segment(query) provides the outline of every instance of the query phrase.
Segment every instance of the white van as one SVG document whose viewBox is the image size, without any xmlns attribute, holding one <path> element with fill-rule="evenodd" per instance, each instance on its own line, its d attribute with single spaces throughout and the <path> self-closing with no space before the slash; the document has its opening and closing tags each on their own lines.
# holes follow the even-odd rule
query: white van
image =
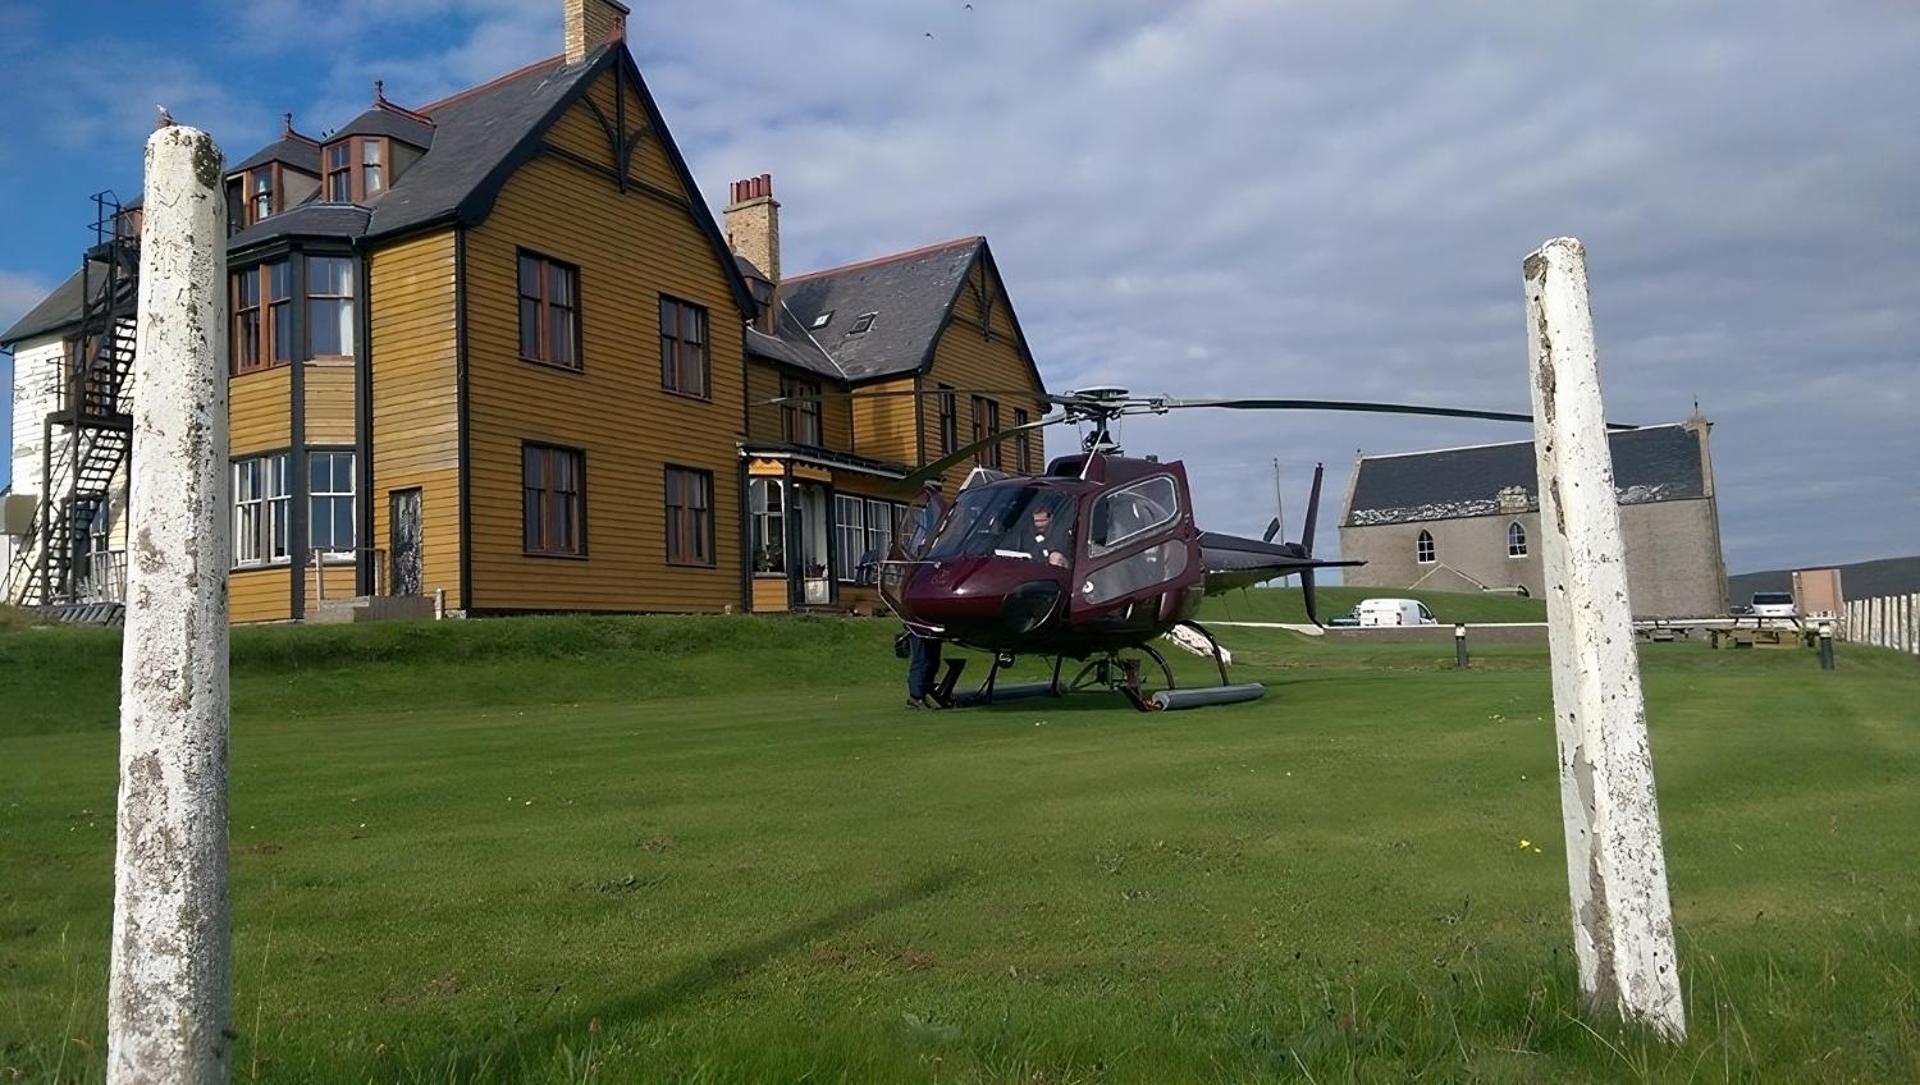
<svg viewBox="0 0 1920 1085">
<path fill-rule="evenodd" d="M 1395 598 L 1369 598 L 1361 601 L 1353 610 L 1359 625 L 1365 627 L 1431 625 L 1438 624 L 1435 617 L 1425 604 L 1413 599 Z"/>
</svg>

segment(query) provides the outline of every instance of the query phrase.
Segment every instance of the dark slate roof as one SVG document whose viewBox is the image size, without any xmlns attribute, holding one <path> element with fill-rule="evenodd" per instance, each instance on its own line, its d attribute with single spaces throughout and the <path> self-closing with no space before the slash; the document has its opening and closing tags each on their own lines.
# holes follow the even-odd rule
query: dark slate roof
<svg viewBox="0 0 1920 1085">
<path fill-rule="evenodd" d="M 1523 490 L 1526 511 L 1538 510 L 1536 461 L 1532 441 L 1361 458 L 1344 523 L 1350 526 L 1446 519 L 1516 511 L 1512 503 L 1502 507 L 1501 490 Z M 1617 496 L 1621 504 L 1636 504 L 1704 497 L 1706 491 L 1697 432 L 1685 425 L 1671 424 L 1610 433 Z"/>
<path fill-rule="evenodd" d="M 318 146 L 301 138 L 286 136 L 264 147 L 227 170 L 229 174 L 240 172 L 275 161 L 315 176 L 320 174 L 320 151 Z"/>
<path fill-rule="evenodd" d="M 229 251 L 234 252 L 271 240 L 288 236 L 352 239 L 364 234 L 371 213 L 368 209 L 357 205 L 310 201 L 296 207 L 263 219 L 231 236 L 228 242 Z"/>
<path fill-rule="evenodd" d="M 1841 588 L 1845 599 L 1864 599 L 1920 593 L 1920 555 L 1908 557 L 1881 559 L 1836 566 L 1841 575 Z M 1754 592 L 1792 591 L 1791 570 L 1781 569 L 1732 575 L 1728 579 L 1729 598 L 1735 603 L 1746 602 Z"/>
<path fill-rule="evenodd" d="M 857 380 L 915 372 L 926 363 L 970 266 L 985 243 L 977 235 L 862 263 L 786 279 L 781 284 L 781 297 L 798 321 L 832 356 L 849 379 Z M 859 318 L 869 312 L 876 315 L 870 330 L 858 335 L 849 334 Z M 816 317 L 831 313 L 825 326 L 814 328 Z"/>
<path fill-rule="evenodd" d="M 781 303 L 776 314 L 775 329 L 777 334 L 769 335 L 751 326 L 747 327 L 746 349 L 750 355 L 812 372 L 840 381 L 848 379 L 846 373 L 819 345 L 788 307 Z"/>
<path fill-rule="evenodd" d="M 435 133 L 435 126 L 392 110 L 376 106 L 368 109 L 341 128 L 328 135 L 325 142 L 332 142 L 345 137 L 359 135 L 386 136 L 423 148 L 431 147 Z"/>
<path fill-rule="evenodd" d="M 18 341 L 56 331 L 79 322 L 83 314 L 83 273 L 77 270 L 69 279 L 62 283 L 0 335 L 0 345 L 10 345 Z M 94 297 L 99 297 L 104 287 L 106 264 L 95 260 L 93 282 Z"/>
</svg>

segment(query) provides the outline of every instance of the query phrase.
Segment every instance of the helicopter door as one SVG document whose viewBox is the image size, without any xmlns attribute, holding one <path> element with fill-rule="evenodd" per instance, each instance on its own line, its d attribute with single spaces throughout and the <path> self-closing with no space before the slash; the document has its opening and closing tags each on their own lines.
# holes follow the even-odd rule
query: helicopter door
<svg viewBox="0 0 1920 1085">
<path fill-rule="evenodd" d="M 902 512 L 876 578 L 883 599 L 897 610 L 900 605 L 900 592 L 912 563 L 922 559 L 930 547 L 940 525 L 951 505 L 938 491 L 924 490 Z"/>
<path fill-rule="evenodd" d="M 1150 625 L 1159 618 L 1161 596 L 1193 579 L 1200 571 L 1184 477 L 1171 471 L 1114 487 L 1086 504 L 1071 615 L 1077 621 L 1107 617 L 1128 624 Z"/>
</svg>

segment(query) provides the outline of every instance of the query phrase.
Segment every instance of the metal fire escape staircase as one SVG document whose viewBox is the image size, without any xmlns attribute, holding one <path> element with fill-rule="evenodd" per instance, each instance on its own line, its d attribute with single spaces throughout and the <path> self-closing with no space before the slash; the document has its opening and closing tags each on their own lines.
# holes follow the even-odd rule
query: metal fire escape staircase
<svg viewBox="0 0 1920 1085">
<path fill-rule="evenodd" d="M 42 476 L 46 483 L 27 538 L 8 573 L 8 593 L 16 604 L 41 606 L 113 601 L 124 591 L 124 564 L 120 555 L 93 552 L 90 527 L 109 500 L 113 481 L 130 456 L 132 427 L 130 375 L 135 351 L 135 321 L 137 305 L 138 235 L 127 229 L 116 197 L 105 191 L 95 195 L 95 243 L 83 256 L 83 311 L 77 335 L 62 371 L 58 399 L 43 421 Z"/>
</svg>

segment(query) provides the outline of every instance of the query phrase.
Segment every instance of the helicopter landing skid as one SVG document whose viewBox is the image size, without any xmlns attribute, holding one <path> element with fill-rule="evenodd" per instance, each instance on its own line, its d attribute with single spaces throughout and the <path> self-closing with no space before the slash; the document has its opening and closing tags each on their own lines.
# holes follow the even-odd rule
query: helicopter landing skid
<svg viewBox="0 0 1920 1085">
<path fill-rule="evenodd" d="M 1120 693 L 1140 711 L 1156 711 L 1155 699 L 1159 694 L 1147 694 L 1143 688 L 1143 660 L 1122 657 L 1119 651 L 1110 651 L 1084 663 L 1067 688 L 1068 693 L 1091 689 L 1103 689 Z M 1143 644 L 1136 647 L 1158 667 L 1165 684 L 1161 692 L 1170 693 L 1176 689 L 1176 681 L 1168 661 L 1152 646 Z M 1063 657 L 1055 661 L 1056 686 Z"/>
</svg>

